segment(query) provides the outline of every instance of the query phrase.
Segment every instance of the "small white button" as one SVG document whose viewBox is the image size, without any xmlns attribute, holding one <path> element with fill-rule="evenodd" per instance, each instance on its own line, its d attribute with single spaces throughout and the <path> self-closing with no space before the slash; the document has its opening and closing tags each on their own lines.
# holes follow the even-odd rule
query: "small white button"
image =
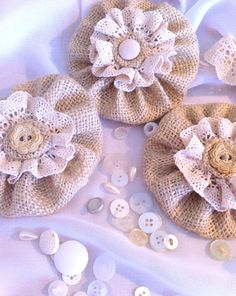
<svg viewBox="0 0 236 296">
<path fill-rule="evenodd" d="M 136 289 L 134 295 L 137 296 L 150 296 L 150 290 L 146 287 L 142 286 L 137 288 Z"/>
<path fill-rule="evenodd" d="M 74 275 L 79 274 L 86 268 L 88 261 L 88 254 L 87 250 L 84 245 L 77 241 L 72 240 L 64 242 L 60 245 L 59 249 L 55 255 L 54 256 L 54 262 L 55 266 L 60 273 L 66 275 Z"/>
<path fill-rule="evenodd" d="M 38 239 L 38 235 L 35 234 L 27 231 L 21 231 L 19 234 L 19 239 L 23 241 L 29 241 Z"/>
<path fill-rule="evenodd" d="M 79 274 L 77 275 L 70 276 L 68 275 L 62 275 L 62 279 L 67 285 L 72 286 L 78 284 L 81 279 L 82 275 L 83 274 Z"/>
<path fill-rule="evenodd" d="M 62 281 L 60 280 L 56 280 L 52 282 L 51 282 L 49 286 L 48 287 L 48 296 L 66 296 L 68 292 L 68 288 L 66 284 Z"/>
<path fill-rule="evenodd" d="M 104 185 L 103 186 L 106 191 L 112 194 L 116 194 L 119 195 L 121 193 L 119 189 L 111 183 L 110 182 L 106 182 L 102 184 Z"/>
<path fill-rule="evenodd" d="M 107 285 L 103 282 L 98 280 L 94 280 L 96 281 L 91 282 L 88 287 L 87 292 L 88 296 L 106 296 L 108 294 L 108 290 Z"/>
<path fill-rule="evenodd" d="M 52 255 L 56 253 L 59 247 L 59 238 L 58 234 L 54 231 L 49 229 L 41 233 L 39 240 L 39 246 L 43 254 L 50 255 Z"/>
<path fill-rule="evenodd" d="M 90 199 L 87 203 L 87 209 L 89 213 L 94 214 L 102 211 L 102 210 L 104 206 L 103 200 L 101 198 L 97 197 L 95 198 Z"/>
<path fill-rule="evenodd" d="M 139 225 L 140 229 L 141 229 L 145 232 L 150 234 L 151 233 L 152 233 L 161 227 L 162 223 L 162 218 L 158 215 L 154 213 L 150 212 L 145 212 L 147 213 L 142 214 L 139 219 Z"/>
<path fill-rule="evenodd" d="M 125 39 L 119 46 L 119 55 L 125 60 L 132 60 L 136 58 L 139 54 L 141 49 L 140 46 L 139 42 L 134 39 Z"/>
<path fill-rule="evenodd" d="M 115 129 L 113 133 L 115 138 L 119 140 L 124 140 L 128 135 L 128 128 L 124 127 L 119 127 Z"/>
<path fill-rule="evenodd" d="M 98 257 L 97 257 L 94 263 L 93 268 L 93 272 L 96 279 L 107 282 L 107 281 L 111 280 L 114 275 L 116 271 L 116 266 L 115 262 L 110 256 L 106 255 L 102 255 Z"/>
<path fill-rule="evenodd" d="M 130 206 L 133 211 L 139 214 L 142 214 L 149 211 L 153 208 L 153 201 L 151 196 L 145 192 L 139 192 L 132 194 L 132 196 L 130 198 Z"/>
<path fill-rule="evenodd" d="M 129 159 L 127 158 L 126 154 L 119 153 L 115 153 L 106 156 L 103 162 L 103 167 L 107 174 L 112 175 L 112 174 L 116 169 L 120 169 L 126 172 L 128 172 L 129 171 L 130 163 Z"/>
<path fill-rule="evenodd" d="M 146 123 L 144 127 L 144 133 L 147 137 L 151 137 L 155 132 L 158 126 L 158 124 L 154 122 L 148 122 L 150 123 Z"/>
<path fill-rule="evenodd" d="M 165 245 L 164 240 L 167 234 L 165 231 L 157 230 L 156 231 L 152 233 L 149 239 L 150 244 L 153 250 L 158 251 L 158 252 L 166 250 L 166 246 Z"/>
<path fill-rule="evenodd" d="M 138 224 L 138 218 L 136 214 L 131 212 L 127 215 L 127 216 L 121 219 L 122 218 L 117 218 L 113 217 L 112 220 L 112 225 L 119 230 L 123 232 L 130 232 L 132 229 L 137 228 Z"/>
<path fill-rule="evenodd" d="M 120 187 L 124 187 L 128 184 L 129 180 L 129 178 L 126 172 L 120 169 L 115 169 L 111 177 L 111 181 L 114 186 Z"/>
<path fill-rule="evenodd" d="M 112 215 L 117 218 L 122 218 L 126 217 L 129 213 L 130 209 L 129 210 L 129 205 L 125 200 L 121 199 L 117 199 L 113 200 L 110 206 L 110 210 Z"/>
<path fill-rule="evenodd" d="M 168 234 L 164 239 L 164 243 L 167 248 L 167 249 L 171 250 L 175 250 L 178 246 L 178 240 L 176 236 L 172 234 Z"/>
<path fill-rule="evenodd" d="M 86 296 L 88 295 L 84 292 L 81 291 L 77 292 L 72 296 Z"/>
<path fill-rule="evenodd" d="M 134 181 L 137 175 L 137 167 L 133 166 L 132 166 L 129 171 L 129 181 L 132 182 Z"/>
</svg>

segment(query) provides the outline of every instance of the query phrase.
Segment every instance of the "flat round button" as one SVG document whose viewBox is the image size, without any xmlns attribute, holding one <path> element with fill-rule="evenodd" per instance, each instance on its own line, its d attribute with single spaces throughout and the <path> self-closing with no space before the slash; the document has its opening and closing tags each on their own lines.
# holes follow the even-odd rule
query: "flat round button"
<svg viewBox="0 0 236 296">
<path fill-rule="evenodd" d="M 84 292 L 81 291 L 77 292 L 74 294 L 72 295 L 75 296 L 86 296 L 88 295 Z"/>
<path fill-rule="evenodd" d="M 115 138 L 119 140 L 125 140 L 123 139 L 127 138 L 128 134 L 128 128 L 124 127 L 119 127 L 115 129 L 113 133 Z"/>
<path fill-rule="evenodd" d="M 164 242 L 164 240 L 167 234 L 165 231 L 159 230 L 157 230 L 151 234 L 149 240 L 150 244 L 152 249 L 159 252 L 162 251 L 166 250 L 166 246 Z"/>
<path fill-rule="evenodd" d="M 222 261 L 226 261 L 231 259 L 232 257 L 232 252 L 228 244 L 223 240 L 219 239 L 220 240 L 214 240 L 210 245 L 210 253 L 211 257 L 217 260 Z"/>
<path fill-rule="evenodd" d="M 129 180 L 128 174 L 124 171 L 120 169 L 116 169 L 112 174 L 111 178 L 111 182 L 114 186 L 119 187 L 124 187 L 128 184 Z"/>
<path fill-rule="evenodd" d="M 69 275 L 73 276 L 79 274 L 86 268 L 88 261 L 88 254 L 87 250 L 84 245 L 77 241 L 71 240 L 70 240 L 61 244 L 58 251 L 57 252 L 54 256 L 54 262 L 55 266 L 60 273 L 66 275 L 70 276 Z"/>
<path fill-rule="evenodd" d="M 148 242 L 148 235 L 140 229 L 136 228 L 134 228 L 129 234 L 129 240 L 134 244 L 137 246 L 141 246 L 139 247 L 145 246 Z"/>
<path fill-rule="evenodd" d="M 66 284 L 62 281 L 60 280 L 56 280 L 52 282 L 51 282 L 49 286 L 48 287 L 48 296 L 66 296 L 68 292 L 68 288 Z"/>
<path fill-rule="evenodd" d="M 144 133 L 147 137 L 151 137 L 155 132 L 158 126 L 158 124 L 154 122 L 148 122 L 150 123 L 146 123 L 144 126 Z"/>
<path fill-rule="evenodd" d="M 94 263 L 93 268 L 93 272 L 96 279 L 107 282 L 107 281 L 111 280 L 114 275 L 116 271 L 116 266 L 115 262 L 110 256 L 106 255 L 102 255 L 98 257 L 97 257 Z"/>
<path fill-rule="evenodd" d="M 94 280 L 96 281 L 92 281 L 89 285 L 87 291 L 87 295 L 90 296 L 106 296 L 108 293 L 108 289 L 107 285 L 103 282 L 99 280 Z"/>
<path fill-rule="evenodd" d="M 150 290 L 146 287 L 142 286 L 137 288 L 136 289 L 134 295 L 137 296 L 150 296 Z"/>
<path fill-rule="evenodd" d="M 125 60 L 132 60 L 136 58 L 139 54 L 141 49 L 140 46 L 139 42 L 134 39 L 125 39 L 119 46 L 119 55 Z"/>
<path fill-rule="evenodd" d="M 166 235 L 164 239 L 164 243 L 167 249 L 171 250 L 175 250 L 178 246 L 178 240 L 176 236 L 172 234 L 167 234 L 169 235 Z"/>
<path fill-rule="evenodd" d="M 145 212 L 147 213 L 142 214 L 139 219 L 139 225 L 140 229 L 147 233 L 152 233 L 161 227 L 162 223 L 162 218 L 158 215 L 154 213 L 150 212 Z"/>
<path fill-rule="evenodd" d="M 113 200 L 110 206 L 110 210 L 112 215 L 117 218 L 122 218 L 126 217 L 129 213 L 130 209 L 129 208 L 129 204 L 123 199 L 116 199 L 114 200 Z"/>
<path fill-rule="evenodd" d="M 129 171 L 130 163 L 129 159 L 127 158 L 126 154 L 119 153 L 115 153 L 106 156 L 103 162 L 103 167 L 107 174 L 108 174 L 112 175 L 113 171 L 117 169 L 120 169 L 126 172 L 128 172 Z"/>
<path fill-rule="evenodd" d="M 42 253 L 48 255 L 52 255 L 56 253 L 59 247 L 59 237 L 57 233 L 53 230 L 50 229 L 43 232 L 42 232 L 39 238 L 39 246 L 41 250 Z"/>
<path fill-rule="evenodd" d="M 153 208 L 153 201 L 151 196 L 145 192 L 139 192 L 132 194 L 132 196 L 130 198 L 130 206 L 133 211 L 139 214 L 142 214 L 149 211 Z"/>
<path fill-rule="evenodd" d="M 67 285 L 72 286 L 78 284 L 81 279 L 82 275 L 83 274 L 79 274 L 77 275 L 70 276 L 68 275 L 62 275 L 62 279 Z"/>
<path fill-rule="evenodd" d="M 102 211 L 102 210 L 104 206 L 103 200 L 101 198 L 97 197 L 95 198 L 90 199 L 87 203 L 87 209 L 89 213 L 94 214 Z"/>
<path fill-rule="evenodd" d="M 119 230 L 123 232 L 130 232 L 133 228 L 137 228 L 138 224 L 138 218 L 136 214 L 131 212 L 127 215 L 127 216 L 121 219 L 122 218 L 117 218 L 113 217 L 112 220 L 112 225 Z"/>
</svg>

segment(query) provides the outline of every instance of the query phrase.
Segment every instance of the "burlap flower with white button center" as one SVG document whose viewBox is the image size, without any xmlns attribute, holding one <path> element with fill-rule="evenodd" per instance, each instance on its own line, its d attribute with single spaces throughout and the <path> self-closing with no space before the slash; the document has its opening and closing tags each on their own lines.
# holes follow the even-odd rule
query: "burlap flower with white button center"
<svg viewBox="0 0 236 296">
<path fill-rule="evenodd" d="M 71 76 L 82 84 L 96 101 L 100 114 L 107 118 L 132 124 L 138 124 L 157 119 L 172 108 L 180 103 L 186 93 L 187 87 L 194 77 L 197 71 L 199 58 L 197 39 L 188 21 L 174 8 L 167 4 L 154 4 L 146 0 L 140 1 L 128 1 L 106 0 L 94 6 L 86 19 L 82 21 L 72 40 L 69 50 L 69 64 L 71 72 Z"/>
</svg>

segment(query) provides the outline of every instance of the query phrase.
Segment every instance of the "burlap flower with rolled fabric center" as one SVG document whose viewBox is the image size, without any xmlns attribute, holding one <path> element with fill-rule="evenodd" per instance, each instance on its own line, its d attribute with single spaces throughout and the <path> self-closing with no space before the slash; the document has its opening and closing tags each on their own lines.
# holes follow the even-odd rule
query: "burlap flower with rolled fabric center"
<svg viewBox="0 0 236 296">
<path fill-rule="evenodd" d="M 229 238 L 236 237 L 236 106 L 228 104 L 207 104 L 201 105 L 179 107 L 173 110 L 162 119 L 156 132 L 146 143 L 144 154 L 144 175 L 145 181 L 166 213 L 178 224 L 205 237 L 212 238 Z"/>
<path fill-rule="evenodd" d="M 156 5 L 146 0 L 140 1 L 128 1 L 106 0 L 94 6 L 86 19 L 82 21 L 71 42 L 69 52 L 69 64 L 72 77 L 78 81 L 89 90 L 90 94 L 96 101 L 100 114 L 107 118 L 132 124 L 137 124 L 156 119 L 180 103 L 184 96 L 188 85 L 196 74 L 198 66 L 198 45 L 196 37 L 187 20 L 174 8 L 167 4 Z"/>
<path fill-rule="evenodd" d="M 44 215 L 55 212 L 69 202 L 76 192 L 86 184 L 99 159 L 102 147 L 102 131 L 96 108 L 85 90 L 71 78 L 57 75 L 49 75 L 16 87 L 14 92 L 5 100 L 0 101 L 0 213 L 6 217 Z"/>
</svg>

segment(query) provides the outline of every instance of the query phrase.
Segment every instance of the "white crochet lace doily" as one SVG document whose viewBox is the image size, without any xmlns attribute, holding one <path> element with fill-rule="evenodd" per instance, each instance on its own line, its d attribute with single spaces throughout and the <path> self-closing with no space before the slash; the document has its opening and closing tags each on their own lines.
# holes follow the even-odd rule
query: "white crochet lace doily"
<svg viewBox="0 0 236 296">
<path fill-rule="evenodd" d="M 206 61 L 215 67 L 218 78 L 223 81 L 227 84 L 232 85 L 236 85 L 236 42 L 232 36 L 228 35 L 226 35 L 217 42 L 206 52 L 204 56 Z"/>
<path fill-rule="evenodd" d="M 208 144 L 219 139 L 223 139 L 227 142 L 228 140 L 234 147 L 235 143 L 235 123 L 231 123 L 228 119 L 224 118 L 217 119 L 211 118 L 203 118 L 198 124 L 190 127 L 181 132 L 180 136 L 185 146 L 185 149 L 178 151 L 174 157 L 176 165 L 183 174 L 185 178 L 192 188 L 196 192 L 208 202 L 211 204 L 214 209 L 221 212 L 230 209 L 236 209 L 236 176 L 225 177 L 218 174 L 214 174 L 211 169 L 208 169 L 211 164 L 204 164 L 204 152 Z"/>
<path fill-rule="evenodd" d="M 40 97 L 33 97 L 25 92 L 19 91 L 12 94 L 8 99 L 0 101 L 0 172 L 4 174 L 9 175 L 8 179 L 9 183 L 15 183 L 24 172 L 29 172 L 37 178 L 45 177 L 54 174 L 62 172 L 66 167 L 68 162 L 74 157 L 75 149 L 70 142 L 74 133 L 74 126 L 73 121 L 68 115 L 55 111 L 47 101 Z"/>
<path fill-rule="evenodd" d="M 92 64 L 92 73 L 98 77 L 113 77 L 115 87 L 123 91 L 129 92 L 133 91 L 136 87 L 147 87 L 153 84 L 155 77 L 159 74 L 169 74 L 172 69 L 172 64 L 171 57 L 177 54 L 174 49 L 175 39 L 175 34 L 168 30 L 168 24 L 164 22 L 161 14 L 157 11 L 148 11 L 144 12 L 140 9 L 128 8 L 121 10 L 117 8 L 113 8 L 107 13 L 106 17 L 100 20 L 96 25 L 93 33 L 91 37 L 91 42 L 89 58 Z"/>
</svg>

